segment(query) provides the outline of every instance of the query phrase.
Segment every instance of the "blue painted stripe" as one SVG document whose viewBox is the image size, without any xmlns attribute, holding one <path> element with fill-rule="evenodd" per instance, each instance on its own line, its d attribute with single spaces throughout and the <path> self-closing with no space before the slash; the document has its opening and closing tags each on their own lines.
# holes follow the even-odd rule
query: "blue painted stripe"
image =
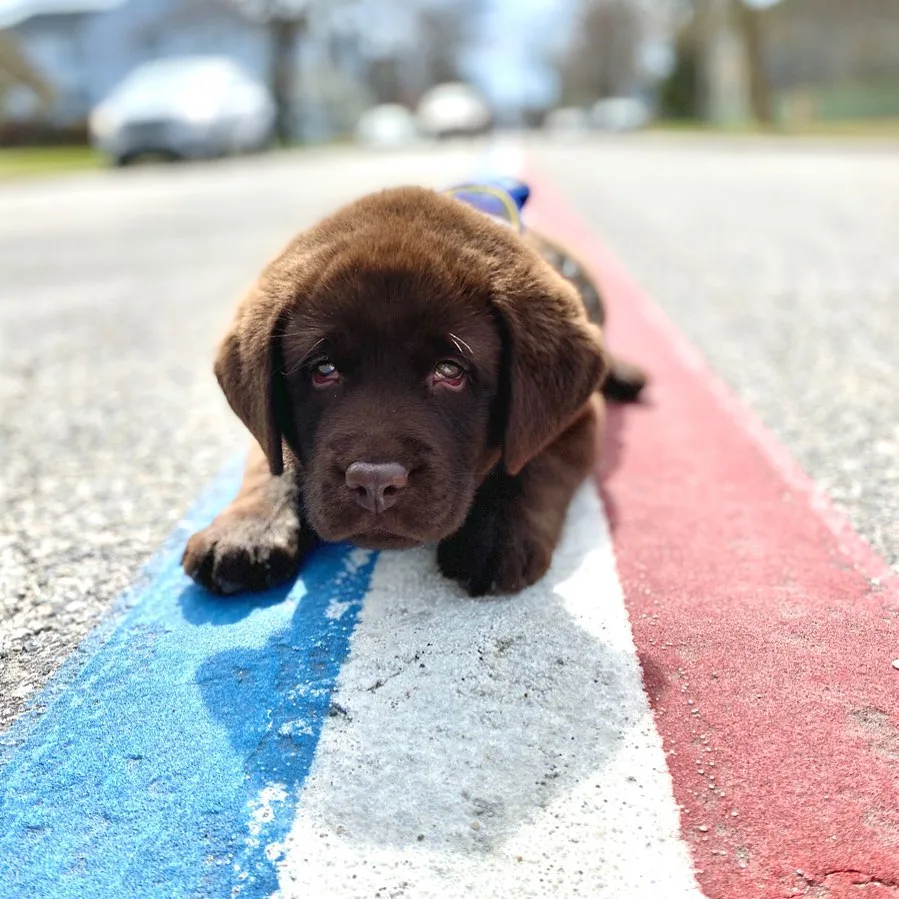
<svg viewBox="0 0 899 899">
<path fill-rule="evenodd" d="M 91 654 L 72 663 L 39 705 L 50 706 L 42 715 L 31 714 L 7 735 L 0 783 L 0 897 L 15 899 L 30 896 L 87 899 L 94 897 L 269 896 L 276 888 L 277 842 L 286 835 L 326 717 L 340 712 L 330 701 L 376 560 L 376 554 L 341 546 L 325 546 L 304 565 L 301 578 L 292 587 L 225 601 L 196 588 L 181 572 L 179 560 L 184 534 L 205 522 L 234 494 L 238 473 L 233 467 L 214 485 L 126 601 L 116 627 L 103 629 L 88 642 Z"/>
</svg>

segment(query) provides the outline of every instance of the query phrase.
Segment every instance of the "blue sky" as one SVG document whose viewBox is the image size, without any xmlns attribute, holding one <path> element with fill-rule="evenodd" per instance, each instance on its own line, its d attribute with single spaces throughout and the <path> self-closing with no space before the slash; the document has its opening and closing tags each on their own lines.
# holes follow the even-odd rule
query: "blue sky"
<svg viewBox="0 0 899 899">
<path fill-rule="evenodd" d="M 553 72 L 541 62 L 541 54 L 563 45 L 570 29 L 576 4 L 570 0 L 486 0 L 482 21 L 483 31 L 480 43 L 465 62 L 468 71 L 499 105 L 510 106 L 551 101 L 555 96 L 556 84 Z"/>
</svg>

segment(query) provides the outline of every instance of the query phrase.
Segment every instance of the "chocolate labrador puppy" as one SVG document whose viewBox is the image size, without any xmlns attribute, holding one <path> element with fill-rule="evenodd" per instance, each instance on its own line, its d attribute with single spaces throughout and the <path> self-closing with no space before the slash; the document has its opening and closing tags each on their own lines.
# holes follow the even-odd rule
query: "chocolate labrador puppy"
<svg viewBox="0 0 899 899">
<path fill-rule="evenodd" d="M 602 393 L 618 399 L 634 399 L 645 382 L 641 371 L 611 360 L 604 347 L 602 303 L 587 273 L 568 253 L 534 234 L 525 234 L 453 197 L 422 188 L 390 189 L 353 202 L 297 237 L 264 271 L 241 305 L 218 353 L 214 371 L 231 406 L 255 438 L 238 495 L 210 526 L 190 537 L 183 558 L 184 569 L 196 582 L 221 595 L 268 587 L 292 577 L 317 541 L 347 541 L 362 547 L 384 550 L 436 543 L 438 568 L 473 595 L 516 592 L 538 580 L 548 570 L 572 495 L 594 466 L 603 411 Z"/>
</svg>

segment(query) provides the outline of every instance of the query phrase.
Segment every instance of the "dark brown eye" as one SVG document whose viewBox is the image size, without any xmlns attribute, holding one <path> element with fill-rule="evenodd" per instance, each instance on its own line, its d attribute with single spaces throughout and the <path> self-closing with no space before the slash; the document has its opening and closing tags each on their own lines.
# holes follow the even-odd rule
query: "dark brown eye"
<svg viewBox="0 0 899 899">
<path fill-rule="evenodd" d="M 433 382 L 436 384 L 441 384 L 448 387 L 457 388 L 461 387 L 465 381 L 466 373 L 465 369 L 459 364 L 449 360 L 445 360 L 438 363 L 435 367 L 433 373 Z"/>
<path fill-rule="evenodd" d="M 317 386 L 322 386 L 336 382 L 339 378 L 339 374 L 334 364 L 329 359 L 324 359 L 317 363 L 313 370 L 312 377 L 313 383 Z"/>
</svg>

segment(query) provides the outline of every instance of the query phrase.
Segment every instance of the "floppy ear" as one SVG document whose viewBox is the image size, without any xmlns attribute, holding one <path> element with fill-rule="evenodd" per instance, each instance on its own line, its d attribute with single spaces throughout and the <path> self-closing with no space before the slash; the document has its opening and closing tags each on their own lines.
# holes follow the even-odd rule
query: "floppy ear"
<svg viewBox="0 0 899 899">
<path fill-rule="evenodd" d="M 221 343 L 214 367 L 217 379 L 232 409 L 255 437 L 266 455 L 272 475 L 277 476 L 283 472 L 282 429 L 280 422 L 280 408 L 283 402 L 283 366 L 280 347 L 281 312 L 279 304 L 263 295 L 261 290 L 256 286 L 239 306 L 232 327 Z"/>
<path fill-rule="evenodd" d="M 601 329 L 589 322 L 574 288 L 554 275 L 552 279 L 540 278 L 526 291 L 500 296 L 493 302 L 506 328 L 507 417 L 505 425 L 503 453 L 507 470 L 514 475 L 562 432 L 599 386 L 606 372 L 607 364 Z"/>
</svg>

